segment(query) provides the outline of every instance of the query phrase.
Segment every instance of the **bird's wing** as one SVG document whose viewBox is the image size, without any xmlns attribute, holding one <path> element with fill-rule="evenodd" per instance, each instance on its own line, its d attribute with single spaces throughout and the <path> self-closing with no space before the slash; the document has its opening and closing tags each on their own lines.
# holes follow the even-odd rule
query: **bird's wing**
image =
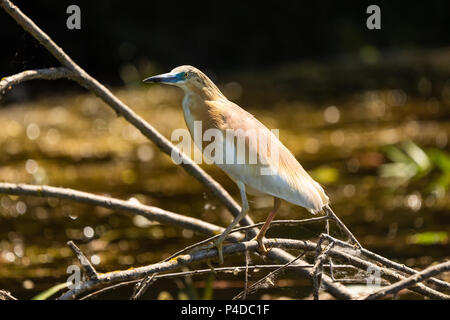
<svg viewBox="0 0 450 320">
<path fill-rule="evenodd" d="M 219 166 L 235 179 L 243 182 L 254 189 L 305 207 L 314 212 L 320 212 L 324 205 L 328 204 L 329 200 L 322 187 L 312 179 L 292 154 L 273 133 L 252 115 L 237 105 L 224 99 L 205 102 L 210 106 L 211 117 L 221 120 L 216 122 L 219 129 L 223 131 L 232 130 L 237 138 L 245 141 L 246 165 L 236 164 Z M 248 154 L 257 154 L 258 164 L 250 165 Z M 257 143 L 251 143 L 251 132 L 257 134 Z M 273 174 L 269 173 L 271 169 Z"/>
</svg>

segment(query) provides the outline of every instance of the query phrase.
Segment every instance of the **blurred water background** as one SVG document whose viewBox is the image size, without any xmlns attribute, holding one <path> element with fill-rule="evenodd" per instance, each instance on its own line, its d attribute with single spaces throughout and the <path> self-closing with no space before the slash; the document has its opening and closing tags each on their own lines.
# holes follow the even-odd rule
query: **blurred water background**
<svg viewBox="0 0 450 320">
<path fill-rule="evenodd" d="M 266 63 L 270 53 L 253 65 L 244 63 L 228 70 L 229 59 L 221 68 L 219 59 L 206 70 L 228 98 L 252 113 L 268 127 L 280 129 L 280 138 L 315 179 L 325 186 L 337 213 L 366 248 L 417 269 L 449 258 L 450 206 L 450 49 L 446 46 L 430 48 L 412 47 L 379 49 L 376 45 L 353 39 L 350 32 L 344 38 L 355 44 L 355 49 L 321 57 L 286 57 L 281 61 Z M 194 179 L 187 174 L 122 118 L 118 117 L 96 97 L 62 81 L 48 83 L 34 82 L 17 86 L 0 101 L 0 181 L 61 186 L 126 199 L 133 197 L 144 203 L 225 226 L 231 221 L 231 215 Z M 150 222 L 141 217 L 58 199 L 0 195 L 0 288 L 9 290 L 19 298 L 29 298 L 67 279 L 66 267 L 77 262 L 65 242 L 72 240 L 79 245 L 100 272 L 122 269 L 153 263 L 202 238 L 192 232 Z M 165 86 L 141 84 L 142 78 L 168 70 L 179 62 L 208 65 L 208 59 L 192 55 L 191 59 L 156 58 L 131 41 L 123 41 L 108 61 L 117 68 L 100 73 L 100 78 L 107 79 L 117 96 L 168 138 L 176 128 L 185 128 L 181 107 L 182 91 Z M 207 276 L 157 282 L 147 294 L 146 298 L 230 298 L 243 287 L 243 275 L 219 274 L 213 279 Z M 311 293 L 310 282 L 288 273 L 277 282 L 276 288 L 260 289 L 252 298 L 305 297 Z M 315 239 L 324 225 L 307 225 L 300 227 L 272 227 L 267 236 Z M 272 203 L 270 198 L 250 198 L 250 216 L 256 221 L 264 221 Z M 278 214 L 277 219 L 298 219 L 310 217 L 306 210 L 284 202 Z M 203 164 L 203 168 L 222 184 L 238 200 L 237 187 L 217 168 Z M 28 44 L 13 60 L 22 65 L 17 72 L 34 64 L 20 57 L 31 50 Z M 128 298 L 130 289 L 125 289 L 103 296 Z M 228 261 L 234 264 L 245 265 L 243 256 Z M 214 289 L 206 295 L 202 296 L 204 287 Z M 264 272 L 250 275 L 257 280 Z M 22 44 L 31 39 L 23 34 Z M 338 230 L 332 229 L 333 235 L 341 236 Z M 8 64 L 7 74 L 14 73 Z M 88 65 L 101 60 L 91 59 Z M 32 52 L 40 52 L 36 45 Z M 255 257 L 253 263 L 263 261 Z"/>
</svg>

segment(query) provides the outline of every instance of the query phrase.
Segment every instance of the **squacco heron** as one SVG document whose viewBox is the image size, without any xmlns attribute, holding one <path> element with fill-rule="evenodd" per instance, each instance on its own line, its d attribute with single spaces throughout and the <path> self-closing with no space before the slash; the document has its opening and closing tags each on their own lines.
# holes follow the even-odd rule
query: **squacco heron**
<svg viewBox="0 0 450 320">
<path fill-rule="evenodd" d="M 230 232 L 241 220 L 249 209 L 247 194 L 259 196 L 264 195 L 274 196 L 274 204 L 262 228 L 254 239 L 258 242 L 258 252 L 264 255 L 268 252 L 263 243 L 263 239 L 281 203 L 281 199 L 308 209 L 311 213 L 315 214 L 323 211 L 341 227 L 345 230 L 356 244 L 360 245 L 343 223 L 338 219 L 329 206 L 329 199 L 323 189 L 305 170 L 292 154 L 273 133 L 252 115 L 234 103 L 228 100 L 215 84 L 202 72 L 194 67 L 185 65 L 175 68 L 171 72 L 146 78 L 144 82 L 164 83 L 177 86 L 184 90 L 184 97 L 182 103 L 184 118 L 191 136 L 194 137 L 195 123 L 201 123 L 201 137 L 206 130 L 214 129 L 221 133 L 222 137 L 221 142 L 227 154 L 233 154 L 233 161 L 217 161 L 216 163 L 238 186 L 242 202 L 241 212 L 232 222 L 215 242 L 218 252 L 220 263 L 223 263 L 222 246 L 224 241 Z M 237 139 L 242 138 L 246 160 L 240 162 L 235 159 L 240 150 L 235 149 L 239 146 L 233 142 L 230 146 L 225 134 L 232 131 Z M 248 131 L 256 134 L 258 143 L 252 143 Z M 203 150 L 204 142 L 193 139 L 199 149 Z M 251 154 L 257 155 L 258 162 L 249 162 Z M 269 173 L 262 171 L 269 168 Z"/>
</svg>

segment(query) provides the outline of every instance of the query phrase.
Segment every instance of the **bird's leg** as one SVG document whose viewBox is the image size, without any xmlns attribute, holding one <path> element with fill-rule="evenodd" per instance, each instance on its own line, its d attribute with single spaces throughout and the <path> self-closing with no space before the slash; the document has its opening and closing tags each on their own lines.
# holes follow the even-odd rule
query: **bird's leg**
<svg viewBox="0 0 450 320">
<path fill-rule="evenodd" d="M 223 256 L 222 252 L 223 242 L 230 232 L 244 217 L 249 209 L 245 188 L 245 185 L 241 182 L 237 182 L 238 188 L 239 188 L 242 201 L 242 206 L 240 214 L 238 215 L 220 236 L 215 242 L 215 245 L 218 251 L 219 261 L 220 264 L 224 263 L 223 262 Z"/>
<path fill-rule="evenodd" d="M 260 230 L 256 237 L 252 239 L 257 241 L 259 246 L 258 247 L 257 252 L 263 255 L 267 254 L 268 251 L 262 241 L 275 215 L 280 207 L 282 201 L 278 198 L 274 197 L 274 203 L 273 208 L 269 214 L 263 226 Z"/>
</svg>

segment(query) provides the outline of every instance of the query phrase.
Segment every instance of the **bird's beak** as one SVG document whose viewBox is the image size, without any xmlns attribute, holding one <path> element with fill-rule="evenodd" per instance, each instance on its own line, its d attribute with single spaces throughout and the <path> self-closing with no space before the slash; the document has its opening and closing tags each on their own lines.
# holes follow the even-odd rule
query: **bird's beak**
<svg viewBox="0 0 450 320">
<path fill-rule="evenodd" d="M 179 74 L 173 73 L 164 73 L 166 74 L 162 74 L 150 77 L 143 80 L 143 82 L 164 83 L 175 83 L 181 80 L 179 76 Z"/>
</svg>

